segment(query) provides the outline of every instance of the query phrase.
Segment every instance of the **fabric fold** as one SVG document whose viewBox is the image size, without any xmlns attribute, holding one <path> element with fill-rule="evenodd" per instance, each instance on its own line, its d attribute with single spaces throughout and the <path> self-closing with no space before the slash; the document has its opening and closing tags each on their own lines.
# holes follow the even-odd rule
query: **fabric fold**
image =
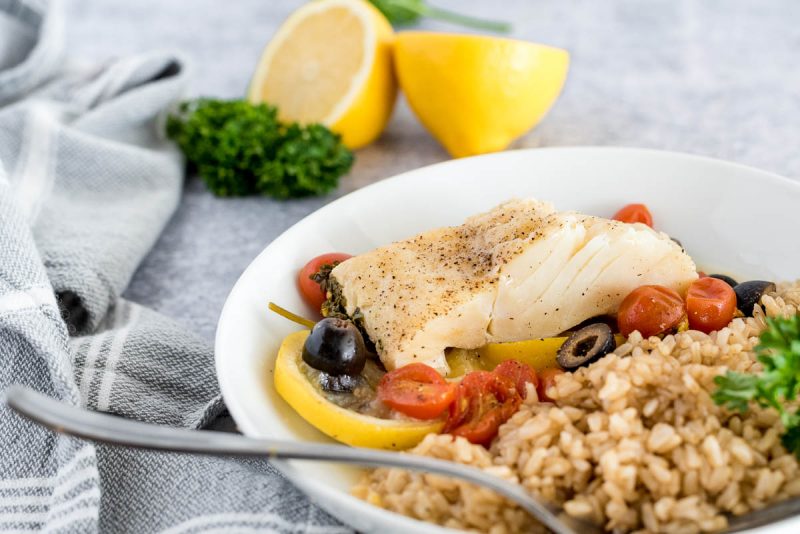
<svg viewBox="0 0 800 534">
<path fill-rule="evenodd" d="M 64 57 L 61 47 L 61 21 L 57 3 L 33 0 L 0 0 L 0 394 L 13 384 L 23 384 L 68 403 L 152 423 L 200 429 L 212 424 L 224 408 L 214 372 L 213 352 L 208 344 L 169 318 L 119 297 L 177 207 L 182 190 L 184 165 L 179 152 L 163 135 L 164 114 L 182 97 L 187 78 L 185 61 L 176 53 L 154 52 L 116 59 L 97 66 L 79 66 Z M 99 446 L 53 433 L 16 415 L 0 402 L 0 531 L 44 530 L 48 532 L 197 532 L 209 530 L 304 532 L 333 532 L 346 530 L 312 505 L 265 460 L 200 457 Z"/>
<path fill-rule="evenodd" d="M 58 294 L 70 293 L 71 307 L 85 309 L 84 320 L 69 322 L 75 334 L 92 331 L 128 284 L 135 269 L 152 246 L 178 204 L 183 178 L 183 161 L 179 153 L 160 133 L 161 116 L 183 93 L 186 78 L 182 60 L 174 55 L 149 54 L 110 62 L 101 72 L 79 73 L 66 71 L 37 89 L 37 97 L 19 100 L 0 109 L 0 159 L 5 163 L 20 206 L 31 225 L 51 282 Z M 70 317 L 82 316 L 77 309 Z"/>
</svg>

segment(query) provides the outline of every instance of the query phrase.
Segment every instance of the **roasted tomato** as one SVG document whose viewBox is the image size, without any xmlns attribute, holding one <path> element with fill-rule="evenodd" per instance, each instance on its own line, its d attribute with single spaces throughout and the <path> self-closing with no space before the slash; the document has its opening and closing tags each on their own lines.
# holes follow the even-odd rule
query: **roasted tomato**
<svg viewBox="0 0 800 534">
<path fill-rule="evenodd" d="M 677 327 L 686 317 L 684 303 L 680 295 L 672 289 L 656 285 L 648 285 L 639 287 L 630 293 L 621 303 L 617 318 L 619 330 L 622 335 L 627 336 L 637 329 L 645 338 L 665 333 Z"/>
<path fill-rule="evenodd" d="M 611 219 L 627 223 L 642 223 L 653 228 L 653 219 L 651 214 L 646 205 L 637 203 L 633 204 L 629 204 L 620 209 Z"/>
<path fill-rule="evenodd" d="M 686 301 L 690 328 L 707 333 L 721 329 L 728 325 L 733 318 L 736 310 L 737 298 L 733 288 L 723 280 L 711 277 L 704 277 L 693 282 L 688 291 Z"/>
<path fill-rule="evenodd" d="M 312 308 L 319 311 L 326 298 L 325 292 L 318 281 L 314 279 L 321 269 L 329 270 L 352 256 L 344 253 L 328 253 L 316 257 L 311 260 L 299 271 L 298 280 L 298 287 L 303 300 Z"/>
<path fill-rule="evenodd" d="M 455 402 L 450 406 L 450 413 L 443 432 L 463 437 L 473 443 L 488 446 L 497 433 L 500 426 L 516 412 L 527 393 L 527 383 L 537 386 L 538 382 L 535 371 L 526 365 L 513 361 L 506 361 L 492 372 L 484 371 L 474 371 L 466 375 L 458 386 Z"/>
<path fill-rule="evenodd" d="M 553 402 L 553 399 L 548 396 L 546 392 L 551 386 L 555 384 L 556 377 L 564 373 L 563 370 L 556 368 L 550 368 L 542 370 L 538 373 L 539 383 L 537 390 L 538 398 L 540 402 Z"/>
<path fill-rule="evenodd" d="M 519 395 L 524 400 L 527 395 L 527 384 L 532 384 L 534 389 L 538 387 L 539 383 L 538 377 L 536 371 L 529 366 L 516 360 L 508 360 L 499 364 L 493 371 L 494 374 L 503 379 L 507 379 L 515 388 L 515 393 Z"/>
<path fill-rule="evenodd" d="M 434 419 L 443 413 L 453 402 L 456 396 L 456 385 L 448 382 L 435 370 L 431 367 L 421 363 L 412 363 L 387 373 L 380 380 L 377 389 L 377 398 L 391 408 L 406 415 L 423 420 Z"/>
</svg>

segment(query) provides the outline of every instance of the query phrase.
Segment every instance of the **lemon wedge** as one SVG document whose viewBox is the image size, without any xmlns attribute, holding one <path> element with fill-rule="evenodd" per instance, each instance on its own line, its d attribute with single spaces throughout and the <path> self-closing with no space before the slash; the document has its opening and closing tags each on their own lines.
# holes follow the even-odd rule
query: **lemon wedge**
<svg viewBox="0 0 800 534">
<path fill-rule="evenodd" d="M 368 144 L 381 133 L 389 119 L 396 99 L 397 87 L 392 65 L 393 30 L 384 16 L 365 0 L 326 0 L 309 2 L 291 14 L 264 49 L 248 90 L 248 99 L 254 103 L 266 102 L 277 106 L 280 120 L 322 123 L 341 135 L 346 146 L 354 149 Z"/>
<path fill-rule="evenodd" d="M 561 91 L 568 71 L 569 55 L 565 50 L 518 40 L 486 36 L 423 32 L 403 32 L 396 35 L 394 51 L 395 65 L 400 85 L 412 109 L 423 124 L 454 158 L 503 150 L 515 139 L 537 124 L 553 104 Z"/>
<path fill-rule="evenodd" d="M 298 331 L 286 337 L 281 346 L 275 363 L 274 376 L 274 385 L 280 396 L 306 421 L 327 435 L 338 441 L 354 446 L 400 450 L 412 447 L 419 443 L 428 433 L 441 431 L 443 421 L 434 422 L 382 419 L 361 414 L 341 407 L 326 399 L 321 393 L 308 379 L 300 367 L 302 360 L 302 349 L 309 331 Z"/>
</svg>

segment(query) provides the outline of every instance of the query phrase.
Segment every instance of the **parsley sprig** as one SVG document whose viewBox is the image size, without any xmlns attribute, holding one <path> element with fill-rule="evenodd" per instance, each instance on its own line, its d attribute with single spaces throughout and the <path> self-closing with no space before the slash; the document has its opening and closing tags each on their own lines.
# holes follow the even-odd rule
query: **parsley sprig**
<svg viewBox="0 0 800 534">
<path fill-rule="evenodd" d="M 510 31 L 511 25 L 505 22 L 474 18 L 467 15 L 431 6 L 424 0 L 369 0 L 373 5 L 382 12 L 391 23 L 397 25 L 406 25 L 418 22 L 421 18 L 425 17 L 477 29 L 506 33 Z"/>
<path fill-rule="evenodd" d="M 219 196 L 242 196 L 260 194 L 282 199 L 327 193 L 336 187 L 340 176 L 349 170 L 353 162 L 353 154 L 342 144 L 340 136 L 319 124 L 303 125 L 279 121 L 276 107 L 265 104 L 254 104 L 241 100 L 198 99 L 181 105 L 178 111 L 167 119 L 167 133 L 180 147 L 191 166 L 205 182 L 210 191 Z"/>
<path fill-rule="evenodd" d="M 787 405 L 796 399 L 800 390 L 800 314 L 787 318 L 781 317 L 767 319 L 767 329 L 761 334 L 759 343 L 755 348 L 758 360 L 763 366 L 763 371 L 759 374 L 738 373 L 731 371 L 714 379 L 718 387 L 711 397 L 716 403 L 744 413 L 753 401 L 763 407 L 771 407 L 778 412 L 785 429 L 782 441 L 785 448 L 800 457 L 800 415 L 797 409 Z"/>
</svg>

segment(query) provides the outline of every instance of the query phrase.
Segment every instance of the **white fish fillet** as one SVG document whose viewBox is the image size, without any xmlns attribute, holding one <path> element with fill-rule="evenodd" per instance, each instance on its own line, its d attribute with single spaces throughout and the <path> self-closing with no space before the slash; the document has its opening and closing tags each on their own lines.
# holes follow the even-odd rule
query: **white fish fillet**
<svg viewBox="0 0 800 534">
<path fill-rule="evenodd" d="M 433 230 L 349 259 L 335 268 L 331 276 L 339 283 L 349 316 L 359 310 L 370 338 L 375 342 L 382 362 L 389 370 L 414 362 L 424 362 L 444 374 L 449 371 L 444 352 L 447 347 L 477 348 L 489 342 L 505 342 L 554 336 L 592 317 L 615 314 L 625 296 L 640 285 L 661 284 L 683 294 L 697 275 L 693 260 L 668 236 L 641 224 L 627 224 L 572 212 L 557 212 L 550 203 L 528 200 L 513 200 L 467 220 L 463 225 Z"/>
</svg>

